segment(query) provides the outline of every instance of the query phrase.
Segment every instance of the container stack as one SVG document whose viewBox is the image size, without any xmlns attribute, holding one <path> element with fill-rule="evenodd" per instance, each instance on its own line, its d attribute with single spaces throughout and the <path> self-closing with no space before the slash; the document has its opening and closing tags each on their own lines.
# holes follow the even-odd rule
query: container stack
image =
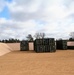
<svg viewBox="0 0 74 75">
<path fill-rule="evenodd" d="M 19 50 L 24 51 L 28 51 L 29 49 L 28 41 L 21 41 L 20 46 L 21 49 Z"/>
<path fill-rule="evenodd" d="M 56 43 L 56 49 L 63 50 L 67 50 L 67 41 L 65 40 L 57 40 Z"/>
<path fill-rule="evenodd" d="M 55 52 L 56 50 L 55 46 L 55 42 L 54 38 L 46 38 L 42 39 L 36 39 L 34 43 L 34 49 L 35 51 L 40 53 L 41 52 Z"/>
</svg>

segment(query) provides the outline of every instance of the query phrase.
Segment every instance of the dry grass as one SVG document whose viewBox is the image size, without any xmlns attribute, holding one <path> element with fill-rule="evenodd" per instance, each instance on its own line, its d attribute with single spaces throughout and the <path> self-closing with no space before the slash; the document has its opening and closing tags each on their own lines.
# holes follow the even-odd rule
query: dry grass
<svg viewBox="0 0 74 75">
<path fill-rule="evenodd" d="M 74 50 L 63 50 L 65 51 L 61 50 L 57 50 L 57 52 L 53 53 L 36 53 L 33 51 L 28 51 L 30 52 L 26 51 L 25 52 L 19 51 L 11 52 L 5 55 L 0 57 L 0 75 L 74 75 Z"/>
</svg>

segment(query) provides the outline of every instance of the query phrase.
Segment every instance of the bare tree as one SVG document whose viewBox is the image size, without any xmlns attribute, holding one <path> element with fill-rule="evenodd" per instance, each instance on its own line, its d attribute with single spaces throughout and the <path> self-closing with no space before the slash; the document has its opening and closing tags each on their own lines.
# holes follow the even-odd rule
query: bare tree
<svg viewBox="0 0 74 75">
<path fill-rule="evenodd" d="M 71 32 L 70 35 L 71 38 L 74 39 L 74 32 Z"/>
<path fill-rule="evenodd" d="M 70 41 L 74 41 L 74 32 L 71 32 L 70 35 L 69 41 L 70 39 Z"/>
<path fill-rule="evenodd" d="M 37 39 L 41 39 L 39 38 L 43 39 L 45 37 L 45 33 L 35 33 L 34 37 Z"/>
<path fill-rule="evenodd" d="M 43 39 L 45 37 L 45 33 L 40 33 L 40 37 Z"/>
<path fill-rule="evenodd" d="M 34 37 L 37 39 L 40 39 L 40 37 L 39 33 L 35 33 Z"/>
</svg>

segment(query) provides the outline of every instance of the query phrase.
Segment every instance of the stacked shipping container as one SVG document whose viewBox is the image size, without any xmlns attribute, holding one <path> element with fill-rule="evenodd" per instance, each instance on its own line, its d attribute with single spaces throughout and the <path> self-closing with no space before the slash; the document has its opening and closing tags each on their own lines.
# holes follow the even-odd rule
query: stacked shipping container
<svg viewBox="0 0 74 75">
<path fill-rule="evenodd" d="M 65 40 L 57 40 L 56 43 L 56 49 L 58 49 L 67 50 L 67 41 Z"/>
<path fill-rule="evenodd" d="M 34 50 L 37 52 L 55 52 L 56 50 L 55 46 L 55 42 L 54 38 L 46 38 L 42 39 L 36 39 L 34 43 Z"/>
<path fill-rule="evenodd" d="M 19 50 L 24 51 L 28 51 L 29 49 L 28 41 L 21 41 L 20 46 L 21 49 Z"/>
</svg>

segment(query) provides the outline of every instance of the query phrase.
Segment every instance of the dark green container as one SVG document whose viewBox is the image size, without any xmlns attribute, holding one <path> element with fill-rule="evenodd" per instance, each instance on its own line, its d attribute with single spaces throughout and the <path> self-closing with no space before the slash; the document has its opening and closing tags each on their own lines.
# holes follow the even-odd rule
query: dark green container
<svg viewBox="0 0 74 75">
<path fill-rule="evenodd" d="M 21 49 L 19 50 L 24 51 L 28 51 L 29 49 L 28 41 L 21 41 L 20 46 Z"/>
<path fill-rule="evenodd" d="M 67 41 L 65 40 L 57 40 L 56 43 L 56 49 L 65 50 L 67 50 Z"/>
<path fill-rule="evenodd" d="M 37 53 L 44 52 L 56 52 L 55 42 L 54 38 L 45 38 L 43 39 L 36 39 L 34 42 L 34 48 L 35 52 L 39 52 Z"/>
<path fill-rule="evenodd" d="M 74 50 L 74 46 L 67 46 L 68 49 Z"/>
</svg>

